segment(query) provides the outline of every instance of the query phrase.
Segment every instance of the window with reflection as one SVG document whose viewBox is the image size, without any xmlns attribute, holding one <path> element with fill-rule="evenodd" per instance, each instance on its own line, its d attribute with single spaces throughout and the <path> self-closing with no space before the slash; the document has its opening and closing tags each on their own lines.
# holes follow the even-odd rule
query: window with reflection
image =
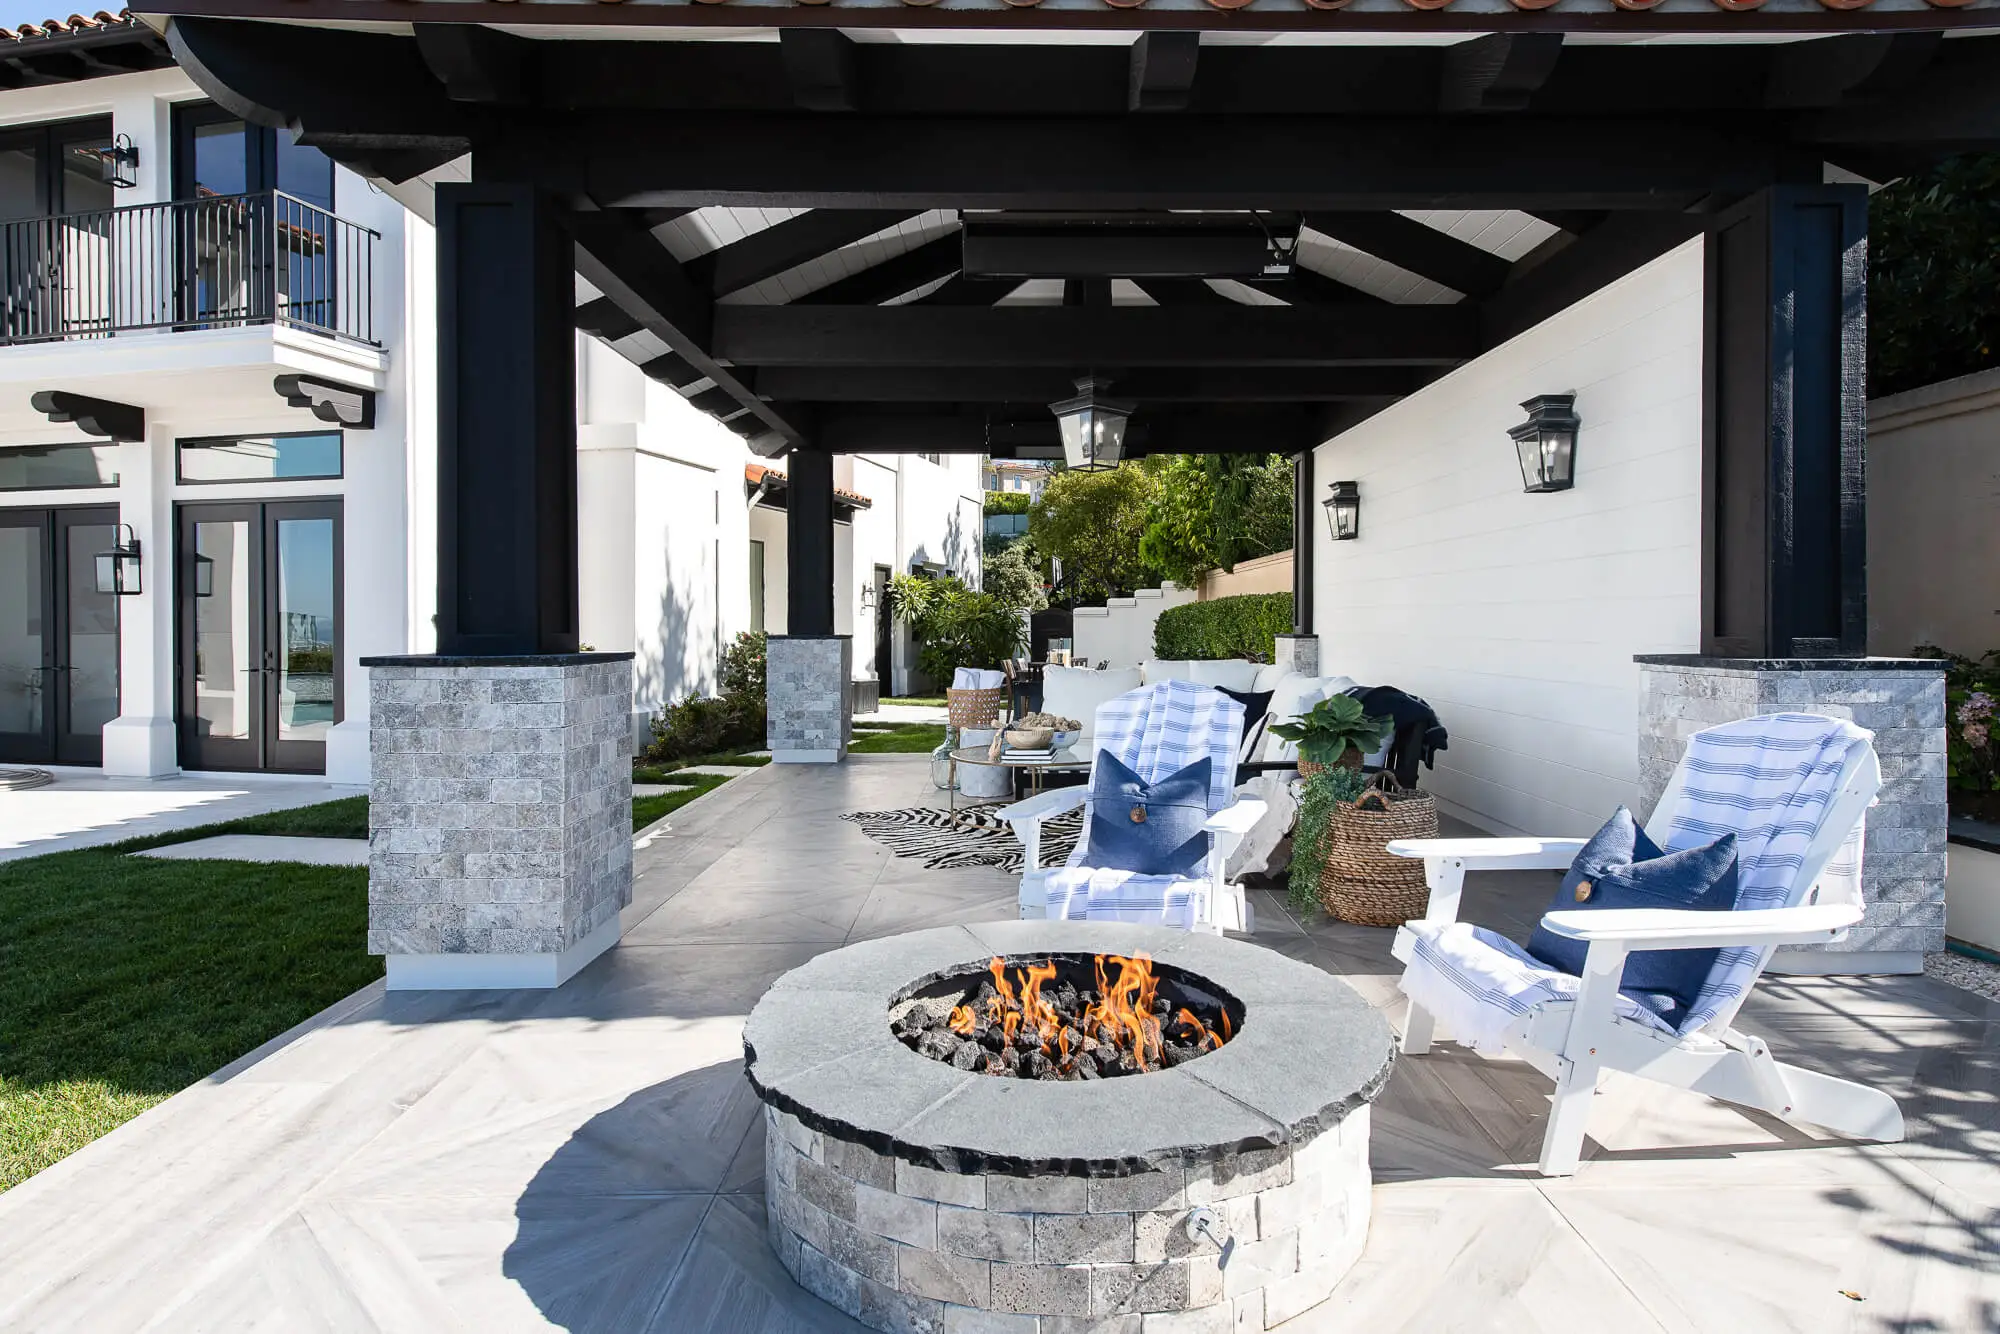
<svg viewBox="0 0 2000 1334">
<path fill-rule="evenodd" d="M 177 476 L 181 483 L 217 483 L 340 478 L 342 474 L 342 432 L 307 433 L 189 439 L 177 441 Z"/>
<path fill-rule="evenodd" d="M 0 448 L 0 491 L 20 491 L 114 487 L 119 484 L 116 445 L 60 444 L 55 445 Z"/>
</svg>

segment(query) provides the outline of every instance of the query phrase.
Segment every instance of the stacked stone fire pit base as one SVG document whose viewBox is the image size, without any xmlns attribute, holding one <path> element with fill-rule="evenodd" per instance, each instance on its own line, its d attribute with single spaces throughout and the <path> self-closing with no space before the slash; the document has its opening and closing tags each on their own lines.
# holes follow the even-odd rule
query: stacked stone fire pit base
<svg viewBox="0 0 2000 1334">
<path fill-rule="evenodd" d="M 922 932 L 834 951 L 781 978 L 751 1016 L 745 1035 L 748 1075 L 767 1105 L 767 1209 L 771 1245 L 800 1285 L 869 1326 L 888 1331 L 1149 1334 L 1267 1329 L 1324 1300 L 1362 1251 L 1369 1217 L 1368 1105 L 1386 1083 L 1394 1049 L 1387 1025 L 1338 979 L 1260 948 L 1218 938 L 1116 924 L 1009 922 Z M 988 960 L 1138 951 L 1201 981 L 1240 1007 L 1240 1028 L 1224 1047 L 1169 1070 L 1089 1082 L 1028 1081 L 971 1073 L 915 1054 L 890 1034 L 889 1011 L 913 993 Z"/>
</svg>

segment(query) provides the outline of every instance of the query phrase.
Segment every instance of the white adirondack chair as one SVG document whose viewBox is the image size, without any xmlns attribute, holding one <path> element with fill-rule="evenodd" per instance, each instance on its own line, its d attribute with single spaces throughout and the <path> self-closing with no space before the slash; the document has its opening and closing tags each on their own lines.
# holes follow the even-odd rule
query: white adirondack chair
<svg viewBox="0 0 2000 1334">
<path fill-rule="evenodd" d="M 1476 1014 L 1485 1042 L 1530 1063 L 1556 1083 L 1539 1165 L 1543 1175 L 1571 1175 L 1578 1169 L 1588 1115 L 1600 1071 L 1620 1071 L 1862 1139 L 1893 1142 L 1903 1138 L 1903 1120 L 1894 1100 L 1880 1090 L 1777 1062 L 1762 1039 L 1737 1031 L 1732 1022 L 1775 947 L 1840 940 L 1862 917 L 1860 850 L 1863 816 L 1882 783 L 1870 734 L 1849 724 L 1803 715 L 1776 715 L 1735 722 L 1696 734 L 1645 829 L 1668 851 L 1707 841 L 1727 830 L 1738 834 L 1746 906 L 1730 912 L 1683 910 L 1583 910 L 1550 912 L 1542 923 L 1557 935 L 1589 943 L 1581 978 L 1556 973 L 1494 933 L 1456 923 L 1467 870 L 1566 870 L 1586 840 L 1515 838 L 1412 840 L 1390 843 L 1391 853 L 1424 860 L 1430 893 L 1426 918 L 1398 929 L 1394 956 L 1452 976 L 1456 991 L 1416 988 Z M 1718 771 L 1797 764 L 1800 751 L 1769 749 L 1776 734 L 1802 735 L 1817 726 L 1828 739 L 1822 771 L 1834 775 L 1808 840 L 1798 824 L 1779 830 L 1689 787 L 1691 767 L 1701 771 L 1700 788 L 1716 787 Z M 1618 990 L 1627 955 L 1638 949 L 1719 948 L 1718 960 L 1678 1032 Z M 1412 997 L 1402 1046 L 1407 1055 L 1423 1054 L 1433 1041 L 1435 1017 Z M 1412 991 L 1413 966 L 1404 973 L 1405 993 Z M 1774 849 L 1760 864 L 1757 848 Z"/>
<path fill-rule="evenodd" d="M 1121 695 L 1095 710 L 1093 776 L 1097 756 L 1110 752 L 1148 783 L 1169 776 L 1204 755 L 1211 757 L 1207 854 L 1200 878 L 1147 875 L 1090 866 L 1087 827 L 1064 867 L 1041 866 L 1041 835 L 1044 822 L 1088 803 L 1090 785 L 1049 790 L 998 811 L 1025 845 L 1024 871 L 1019 897 L 1019 916 L 1154 922 L 1213 933 L 1252 930 L 1252 911 L 1241 887 L 1225 881 L 1225 860 L 1266 811 L 1266 803 L 1233 792 L 1245 715 L 1242 706 L 1214 689 L 1180 681 L 1165 681 Z"/>
</svg>

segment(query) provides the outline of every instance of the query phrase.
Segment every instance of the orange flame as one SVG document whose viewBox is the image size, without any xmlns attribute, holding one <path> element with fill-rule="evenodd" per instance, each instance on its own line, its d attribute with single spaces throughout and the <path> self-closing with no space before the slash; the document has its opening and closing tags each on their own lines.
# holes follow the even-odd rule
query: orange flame
<svg viewBox="0 0 2000 1334">
<path fill-rule="evenodd" d="M 952 1009 L 948 1025 L 963 1037 L 972 1037 L 988 1026 L 998 1026 L 1006 1046 L 1014 1046 L 1019 1035 L 1027 1033 L 1050 1063 L 1067 1075 L 1085 1053 L 1102 1053 L 1105 1048 L 1128 1054 L 1141 1071 L 1156 1068 L 1163 1057 L 1166 1027 L 1174 1027 L 1205 1052 L 1225 1042 L 1229 1019 L 1223 1015 L 1224 1034 L 1218 1034 L 1183 1006 L 1170 1022 L 1158 1013 L 1158 985 L 1149 956 L 1099 955 L 1093 961 L 1096 985 L 1094 999 L 1066 1020 L 1044 992 L 1055 984 L 1058 969 L 1053 961 L 1032 962 L 1010 969 L 1002 957 L 989 960 L 993 992 L 981 1005 L 962 1004 Z"/>
</svg>

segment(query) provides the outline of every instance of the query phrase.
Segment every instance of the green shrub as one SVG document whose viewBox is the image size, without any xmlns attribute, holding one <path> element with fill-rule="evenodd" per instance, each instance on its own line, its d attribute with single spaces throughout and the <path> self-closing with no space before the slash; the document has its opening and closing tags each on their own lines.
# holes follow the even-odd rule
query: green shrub
<svg viewBox="0 0 2000 1334">
<path fill-rule="evenodd" d="M 998 668 L 1002 660 L 1019 652 L 1026 638 L 1020 611 L 991 595 L 968 589 L 955 577 L 928 579 L 898 574 L 890 586 L 890 608 L 895 617 L 909 627 L 918 647 L 918 668 L 933 680 L 947 685 L 956 667 Z"/>
<path fill-rule="evenodd" d="M 654 762 L 670 761 L 710 753 L 739 742 L 740 732 L 737 712 L 731 701 L 722 698 L 690 696 L 671 704 L 652 720 L 653 740 L 642 758 Z"/>
<path fill-rule="evenodd" d="M 1032 498 L 1027 492 L 989 492 L 984 495 L 983 515 L 1011 515 L 1028 514 L 1032 504 Z"/>
<path fill-rule="evenodd" d="M 724 654 L 720 667 L 722 695 L 732 706 L 736 715 L 735 733 L 741 742 L 760 744 L 766 733 L 766 665 L 767 639 L 764 631 L 739 632 Z"/>
<path fill-rule="evenodd" d="M 1290 633 L 1293 623 L 1293 601 L 1291 593 L 1238 595 L 1178 606 L 1161 613 L 1156 623 L 1153 649 L 1155 658 L 1167 660 L 1243 658 L 1259 662 L 1273 661 L 1276 636 Z"/>
</svg>

